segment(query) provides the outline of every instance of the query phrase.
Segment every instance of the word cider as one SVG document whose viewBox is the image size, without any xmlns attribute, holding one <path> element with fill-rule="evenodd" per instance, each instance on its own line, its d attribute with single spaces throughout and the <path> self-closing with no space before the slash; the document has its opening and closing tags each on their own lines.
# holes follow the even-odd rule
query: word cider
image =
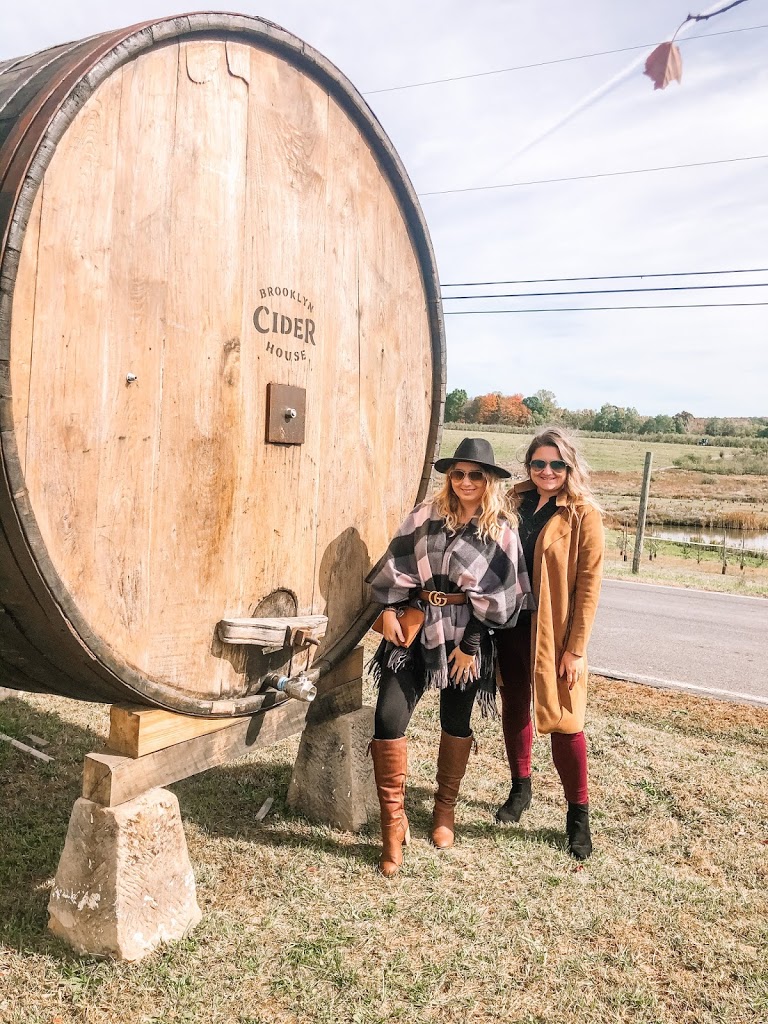
<svg viewBox="0 0 768 1024">
<path fill-rule="evenodd" d="M 315 328 L 315 321 L 309 317 L 287 315 L 272 309 L 265 305 L 260 305 L 255 310 L 253 317 L 254 326 L 259 333 L 276 335 L 285 339 L 283 345 L 289 344 L 289 337 L 308 345 L 317 346 L 314 336 Z M 309 312 L 313 312 L 313 304 L 293 288 L 261 288 L 261 298 L 274 297 L 288 297 L 303 304 Z M 307 360 L 306 349 L 291 350 L 286 347 L 278 346 L 272 341 L 267 341 L 266 346 L 268 352 L 289 361 Z"/>
</svg>

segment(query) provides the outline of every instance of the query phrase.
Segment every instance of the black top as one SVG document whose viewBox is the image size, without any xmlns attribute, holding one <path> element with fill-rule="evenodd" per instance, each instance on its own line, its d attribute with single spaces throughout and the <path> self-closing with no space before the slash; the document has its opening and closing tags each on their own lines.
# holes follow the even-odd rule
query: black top
<svg viewBox="0 0 768 1024">
<path fill-rule="evenodd" d="M 557 511 L 556 496 L 552 496 L 541 509 L 535 511 L 540 498 L 538 490 L 534 489 L 524 492 L 518 509 L 519 521 L 518 529 L 523 553 L 529 577 L 533 580 L 533 566 L 535 546 L 539 535 L 546 524 Z"/>
</svg>

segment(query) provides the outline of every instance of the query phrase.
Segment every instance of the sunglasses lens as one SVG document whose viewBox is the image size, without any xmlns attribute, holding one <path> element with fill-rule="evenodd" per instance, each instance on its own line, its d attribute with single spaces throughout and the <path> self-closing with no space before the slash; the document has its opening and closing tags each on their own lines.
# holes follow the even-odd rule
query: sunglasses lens
<svg viewBox="0 0 768 1024">
<path fill-rule="evenodd" d="M 543 460 L 533 459 L 530 464 L 533 469 L 540 471 L 546 469 L 547 463 Z"/>
<path fill-rule="evenodd" d="M 543 471 L 549 465 L 554 472 L 561 472 L 567 469 L 567 463 L 561 460 L 553 460 L 549 462 L 539 459 L 531 460 L 530 466 L 537 471 Z"/>
<path fill-rule="evenodd" d="M 450 480 L 454 482 L 461 482 L 466 475 L 469 479 L 469 480 L 475 483 L 482 481 L 485 477 L 483 471 L 470 471 L 466 472 L 459 470 L 452 470 L 449 474 Z"/>
<path fill-rule="evenodd" d="M 560 460 L 553 460 L 550 465 L 553 471 L 560 472 L 567 468 L 567 464 Z"/>
</svg>

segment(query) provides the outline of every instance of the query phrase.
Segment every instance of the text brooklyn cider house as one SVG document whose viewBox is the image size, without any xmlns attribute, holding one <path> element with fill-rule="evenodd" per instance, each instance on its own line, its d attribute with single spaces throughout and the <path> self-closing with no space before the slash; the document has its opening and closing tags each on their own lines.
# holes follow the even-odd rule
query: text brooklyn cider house
<svg viewBox="0 0 768 1024">
<path fill-rule="evenodd" d="M 315 328 L 315 321 L 309 317 L 288 315 L 280 311 L 271 309 L 266 305 L 260 305 L 254 310 L 253 323 L 259 333 L 267 335 L 276 335 L 284 341 L 279 347 L 275 340 L 266 340 L 266 352 L 289 361 L 307 360 L 307 352 L 305 348 L 297 350 L 288 348 L 291 338 L 301 342 L 305 345 L 317 346 L 314 336 Z M 260 295 L 263 300 L 270 298 L 289 298 L 303 306 L 309 313 L 313 312 L 314 304 L 297 290 L 284 287 L 260 288 Z"/>
</svg>

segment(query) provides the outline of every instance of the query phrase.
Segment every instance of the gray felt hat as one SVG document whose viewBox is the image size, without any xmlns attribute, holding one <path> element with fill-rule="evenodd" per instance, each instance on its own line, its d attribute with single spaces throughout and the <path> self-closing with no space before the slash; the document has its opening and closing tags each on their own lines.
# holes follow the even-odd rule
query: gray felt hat
<svg viewBox="0 0 768 1024">
<path fill-rule="evenodd" d="M 501 478 L 509 478 L 511 473 L 496 465 L 493 449 L 490 443 L 485 438 L 475 438 L 467 437 L 461 441 L 452 457 L 439 459 L 435 462 L 434 467 L 438 472 L 445 473 L 456 462 L 460 461 L 477 463 Z"/>
</svg>

